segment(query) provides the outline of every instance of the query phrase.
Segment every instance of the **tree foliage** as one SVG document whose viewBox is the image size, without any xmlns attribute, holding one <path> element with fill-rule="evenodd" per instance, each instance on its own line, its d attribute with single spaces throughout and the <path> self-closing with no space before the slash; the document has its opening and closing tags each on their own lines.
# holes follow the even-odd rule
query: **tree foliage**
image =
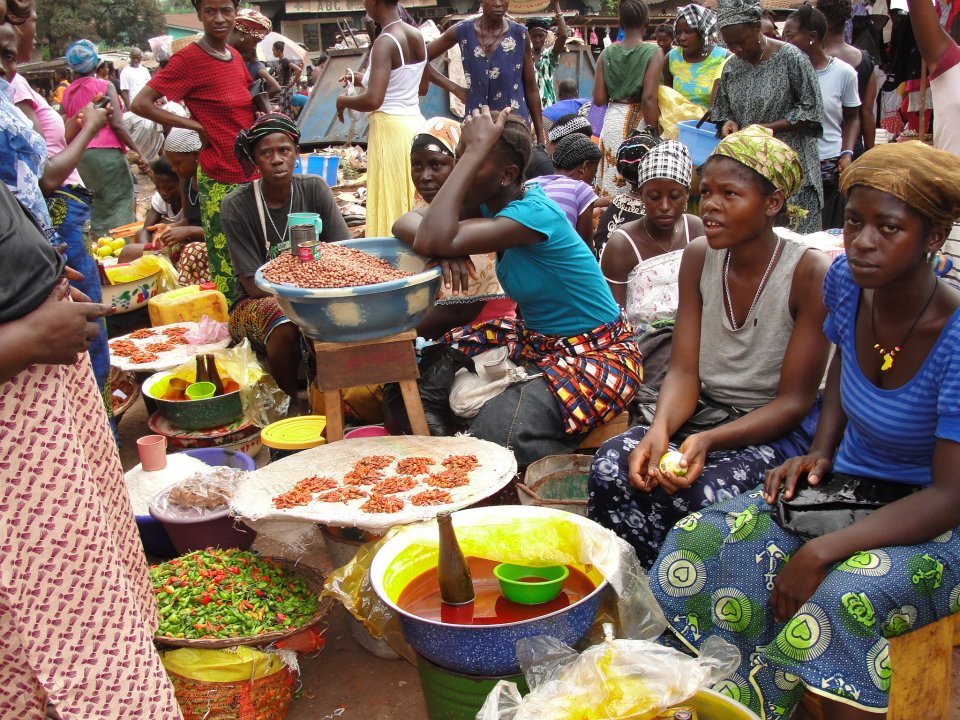
<svg viewBox="0 0 960 720">
<path fill-rule="evenodd" d="M 162 34 L 164 30 L 164 18 L 157 0 L 71 0 L 67 3 L 60 0 L 36 0 L 37 26 L 37 46 L 47 46 L 50 58 L 61 56 L 70 41 L 83 38 L 112 47 L 128 47 L 134 45 L 146 48 L 148 38 Z"/>
</svg>

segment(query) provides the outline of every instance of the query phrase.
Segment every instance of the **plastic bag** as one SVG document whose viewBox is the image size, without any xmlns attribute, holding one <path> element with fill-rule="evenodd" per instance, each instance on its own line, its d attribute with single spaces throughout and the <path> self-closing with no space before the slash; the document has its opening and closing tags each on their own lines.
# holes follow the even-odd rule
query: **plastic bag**
<svg viewBox="0 0 960 720">
<path fill-rule="evenodd" d="M 611 585 L 615 592 L 606 594 L 589 637 L 596 643 L 602 638 L 602 623 L 613 622 L 623 637 L 652 639 L 660 635 L 668 624 L 649 588 L 649 582 L 631 545 L 608 529 L 580 518 L 524 516 L 521 520 L 505 506 L 473 509 L 469 516 L 457 518 L 457 537 L 464 555 L 536 566 L 568 564 L 582 568 L 594 567 Z M 435 566 L 438 549 L 438 535 L 435 520 L 394 527 L 379 541 L 361 546 L 353 560 L 332 573 L 326 580 L 323 594 L 335 597 L 377 637 L 383 637 L 400 653 L 412 661 L 414 655 L 403 639 L 398 622 L 389 607 L 378 598 L 371 585 L 369 569 L 376 552 L 390 538 L 401 535 L 410 543 L 410 549 L 403 554 L 403 562 L 412 566 L 424 564 L 424 557 L 431 557 Z"/>
<path fill-rule="evenodd" d="M 228 323 L 216 321 L 207 315 L 203 315 L 198 323 L 196 328 L 192 328 L 184 334 L 184 339 L 192 345 L 198 345 L 215 344 L 229 337 Z"/>
<path fill-rule="evenodd" d="M 420 377 L 418 386 L 427 424 L 432 436 L 451 436 L 461 429 L 461 424 L 451 410 L 449 397 L 457 371 L 463 368 L 474 369 L 474 361 L 461 351 L 447 344 L 435 344 L 423 348 L 419 367 Z M 383 393 L 385 429 L 392 435 L 412 434 L 401 392 L 397 383 L 384 385 Z"/>
<path fill-rule="evenodd" d="M 279 655 L 262 651 L 248 646 L 238 646 L 226 649 L 205 649 L 181 648 L 161 653 L 161 659 L 165 669 L 183 677 L 211 682 L 232 682 L 257 679 L 271 675 L 285 668 L 285 664 Z"/>
<path fill-rule="evenodd" d="M 692 120 L 699 120 L 704 115 L 705 109 L 691 102 L 673 88 L 661 85 L 658 89 L 658 101 L 660 109 L 660 116 L 661 138 L 676 140 L 678 136 L 678 122 Z"/>
<path fill-rule="evenodd" d="M 605 640 L 579 654 L 553 637 L 541 636 L 522 640 L 517 643 L 518 656 L 531 692 L 521 699 L 514 683 L 501 681 L 491 692 L 477 716 L 478 720 L 580 720 L 584 718 L 605 718 L 611 720 L 647 720 L 693 696 L 698 689 L 712 685 L 732 674 L 740 661 L 740 653 L 735 647 L 715 635 L 704 642 L 700 657 L 694 658 L 679 651 L 649 641 L 613 639 L 612 626 L 604 627 Z"/>
<path fill-rule="evenodd" d="M 162 255 L 150 254 L 145 254 L 130 263 L 129 271 L 139 277 L 145 277 L 160 272 L 160 277 L 158 289 L 158 293 L 166 292 L 180 288 L 178 273 L 169 259 Z"/>
<path fill-rule="evenodd" d="M 240 384 L 240 395 L 244 419 L 261 428 L 286 417 L 290 399 L 276 384 L 275 380 L 264 370 L 257 360 L 248 340 L 244 339 L 240 344 L 232 348 L 218 350 L 207 353 L 214 357 L 219 374 L 224 381 L 231 379 Z M 170 378 L 177 377 L 191 383 L 196 379 L 196 360 L 192 359 L 172 371 Z M 158 383 L 154 388 L 154 394 L 161 397 L 167 389 Z"/>
<path fill-rule="evenodd" d="M 246 477 L 247 471 L 219 465 L 206 471 L 197 472 L 172 486 L 157 496 L 151 505 L 164 513 L 184 518 L 197 518 L 221 512 L 228 507 L 242 479 Z"/>
</svg>

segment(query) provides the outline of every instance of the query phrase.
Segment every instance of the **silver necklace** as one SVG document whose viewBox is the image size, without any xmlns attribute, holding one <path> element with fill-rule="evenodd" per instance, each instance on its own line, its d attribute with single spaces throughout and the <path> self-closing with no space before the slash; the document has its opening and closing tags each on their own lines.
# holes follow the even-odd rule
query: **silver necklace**
<svg viewBox="0 0 960 720">
<path fill-rule="evenodd" d="M 646 215 L 642 218 L 642 224 L 644 229 L 648 235 L 661 250 L 664 254 L 669 252 L 674 242 L 677 230 L 676 223 L 671 233 L 671 235 L 666 247 L 663 246 L 662 242 L 657 239 L 651 230 L 647 221 L 648 219 Z"/>
<path fill-rule="evenodd" d="M 753 311 L 758 301 L 770 273 L 774 265 L 782 241 L 782 237 L 778 235 L 777 242 L 767 267 L 762 277 L 745 319 L 745 324 L 747 319 Z M 728 310 L 730 323 L 733 330 L 738 330 L 743 326 L 738 326 L 736 322 L 730 293 L 728 276 L 730 263 L 730 251 L 727 250 L 725 261 L 723 276 L 723 284 Z"/>
<path fill-rule="evenodd" d="M 222 51 L 217 50 L 207 41 L 205 35 L 200 39 L 199 43 L 203 45 L 211 55 L 218 59 L 225 61 L 231 61 L 233 56 L 229 48 Z"/>
<path fill-rule="evenodd" d="M 290 201 L 287 214 L 287 219 L 284 226 L 284 233 L 280 233 L 273 219 L 262 191 L 262 184 L 259 190 L 260 198 L 263 203 L 266 212 L 265 213 L 270 224 L 278 238 L 280 245 L 284 243 L 288 231 L 289 221 L 289 216 L 292 211 L 293 197 L 293 185 L 291 182 L 290 197 Z M 269 239 L 265 238 L 268 250 L 269 252 Z"/>
<path fill-rule="evenodd" d="M 187 186 L 187 193 L 188 203 L 192 206 L 196 205 L 198 201 L 199 197 L 199 190 L 196 195 L 193 195 L 192 190 L 192 180 Z"/>
</svg>

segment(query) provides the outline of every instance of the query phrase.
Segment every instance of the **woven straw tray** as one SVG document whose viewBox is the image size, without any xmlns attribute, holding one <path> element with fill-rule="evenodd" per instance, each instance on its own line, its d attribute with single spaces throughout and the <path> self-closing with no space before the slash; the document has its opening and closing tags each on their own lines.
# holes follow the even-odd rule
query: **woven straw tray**
<svg viewBox="0 0 960 720">
<path fill-rule="evenodd" d="M 169 638 L 165 636 L 155 635 L 154 640 L 157 645 L 172 647 L 183 647 L 203 649 L 220 649 L 242 645 L 262 647 L 267 646 L 294 635 L 318 623 L 327 615 L 334 605 L 334 600 L 329 597 L 323 597 L 318 600 L 317 609 L 310 619 L 301 625 L 293 628 L 258 635 L 229 638 L 201 639 Z M 278 558 L 269 559 L 281 566 L 289 573 L 305 581 L 312 592 L 319 596 L 323 588 L 324 576 L 317 570 L 309 566 Z"/>
</svg>

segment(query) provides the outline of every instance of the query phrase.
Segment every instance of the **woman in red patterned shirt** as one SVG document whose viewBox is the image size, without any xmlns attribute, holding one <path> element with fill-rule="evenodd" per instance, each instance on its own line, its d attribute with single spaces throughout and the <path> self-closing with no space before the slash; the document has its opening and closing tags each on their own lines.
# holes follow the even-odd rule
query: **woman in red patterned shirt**
<svg viewBox="0 0 960 720">
<path fill-rule="evenodd" d="M 238 131 L 254 124 L 254 109 L 248 89 L 252 80 L 238 51 L 227 44 L 227 39 L 233 29 L 239 0 L 191 0 L 205 29 L 201 39 L 176 52 L 165 67 L 154 76 L 133 101 L 132 109 L 135 113 L 165 125 L 196 130 L 205 144 L 200 153 L 197 176 L 201 211 L 211 278 L 231 303 L 235 297 L 235 278 L 220 221 L 220 205 L 223 198 L 239 184 L 248 180 L 232 152 Z M 162 96 L 184 103 L 190 112 L 191 118 L 183 118 L 157 107 L 153 102 Z"/>
</svg>

